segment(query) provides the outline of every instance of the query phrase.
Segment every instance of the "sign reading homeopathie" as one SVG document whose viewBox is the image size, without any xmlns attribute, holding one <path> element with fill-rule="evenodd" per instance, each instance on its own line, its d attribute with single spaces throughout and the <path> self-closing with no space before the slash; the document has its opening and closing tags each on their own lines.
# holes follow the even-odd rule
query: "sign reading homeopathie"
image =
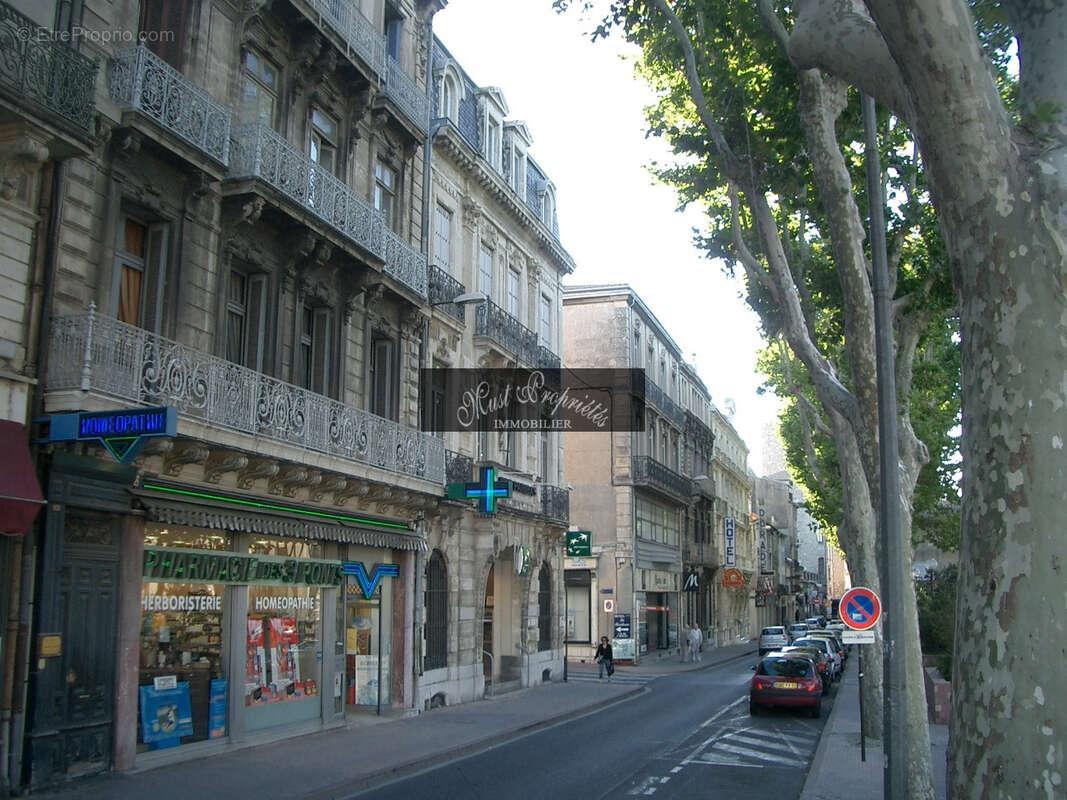
<svg viewBox="0 0 1067 800">
<path fill-rule="evenodd" d="M 469 369 L 435 368 L 422 370 L 423 385 L 430 388 L 438 402 L 426 404 L 421 423 L 423 431 L 567 431 L 580 432 L 645 431 L 645 375 L 643 369 Z"/>
</svg>

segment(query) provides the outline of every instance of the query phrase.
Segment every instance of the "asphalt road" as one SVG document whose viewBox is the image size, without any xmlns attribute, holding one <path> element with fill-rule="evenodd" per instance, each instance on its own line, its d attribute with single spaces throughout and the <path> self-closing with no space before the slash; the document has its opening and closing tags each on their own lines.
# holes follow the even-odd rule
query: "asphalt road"
<svg viewBox="0 0 1067 800">
<path fill-rule="evenodd" d="M 798 797 L 819 736 L 837 689 L 824 698 L 822 719 L 812 719 L 793 711 L 765 711 L 755 718 L 749 715 L 747 690 L 755 655 L 726 664 L 656 679 L 641 694 L 592 713 L 522 737 L 459 760 L 376 787 L 354 796 L 364 800 L 476 800 L 480 798 L 580 798 L 584 800 L 631 797 L 680 798 L 734 797 L 749 800 L 792 800 Z"/>
</svg>

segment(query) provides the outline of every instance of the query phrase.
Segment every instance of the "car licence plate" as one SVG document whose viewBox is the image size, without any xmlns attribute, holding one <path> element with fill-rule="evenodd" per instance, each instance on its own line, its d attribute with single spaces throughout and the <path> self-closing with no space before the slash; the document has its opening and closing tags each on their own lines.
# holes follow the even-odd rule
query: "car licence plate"
<svg viewBox="0 0 1067 800">
<path fill-rule="evenodd" d="M 779 682 L 774 684 L 776 689 L 794 689 L 799 688 L 798 683 L 794 682 Z"/>
</svg>

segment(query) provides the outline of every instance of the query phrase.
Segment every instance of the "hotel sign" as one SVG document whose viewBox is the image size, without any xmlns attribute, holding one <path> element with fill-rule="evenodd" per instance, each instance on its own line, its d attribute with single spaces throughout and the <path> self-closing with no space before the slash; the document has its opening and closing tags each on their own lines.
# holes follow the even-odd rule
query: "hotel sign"
<svg viewBox="0 0 1067 800">
<path fill-rule="evenodd" d="M 725 557 L 724 563 L 727 567 L 731 567 L 735 566 L 736 560 L 735 532 L 735 518 L 724 518 Z"/>
</svg>

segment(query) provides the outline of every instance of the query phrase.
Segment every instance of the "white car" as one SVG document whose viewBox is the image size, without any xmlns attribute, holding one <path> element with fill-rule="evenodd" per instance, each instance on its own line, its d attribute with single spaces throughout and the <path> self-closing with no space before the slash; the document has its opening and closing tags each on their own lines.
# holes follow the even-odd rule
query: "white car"
<svg viewBox="0 0 1067 800">
<path fill-rule="evenodd" d="M 768 652 L 777 650 L 789 644 L 789 637 L 785 630 L 784 626 L 769 626 L 762 629 L 758 642 L 758 650 L 760 657 Z"/>
<path fill-rule="evenodd" d="M 836 679 L 841 674 L 842 668 L 842 660 L 835 646 L 825 637 L 802 637 L 793 642 L 793 646 L 815 647 L 827 653 L 833 663 L 833 672 L 832 679 Z"/>
</svg>

